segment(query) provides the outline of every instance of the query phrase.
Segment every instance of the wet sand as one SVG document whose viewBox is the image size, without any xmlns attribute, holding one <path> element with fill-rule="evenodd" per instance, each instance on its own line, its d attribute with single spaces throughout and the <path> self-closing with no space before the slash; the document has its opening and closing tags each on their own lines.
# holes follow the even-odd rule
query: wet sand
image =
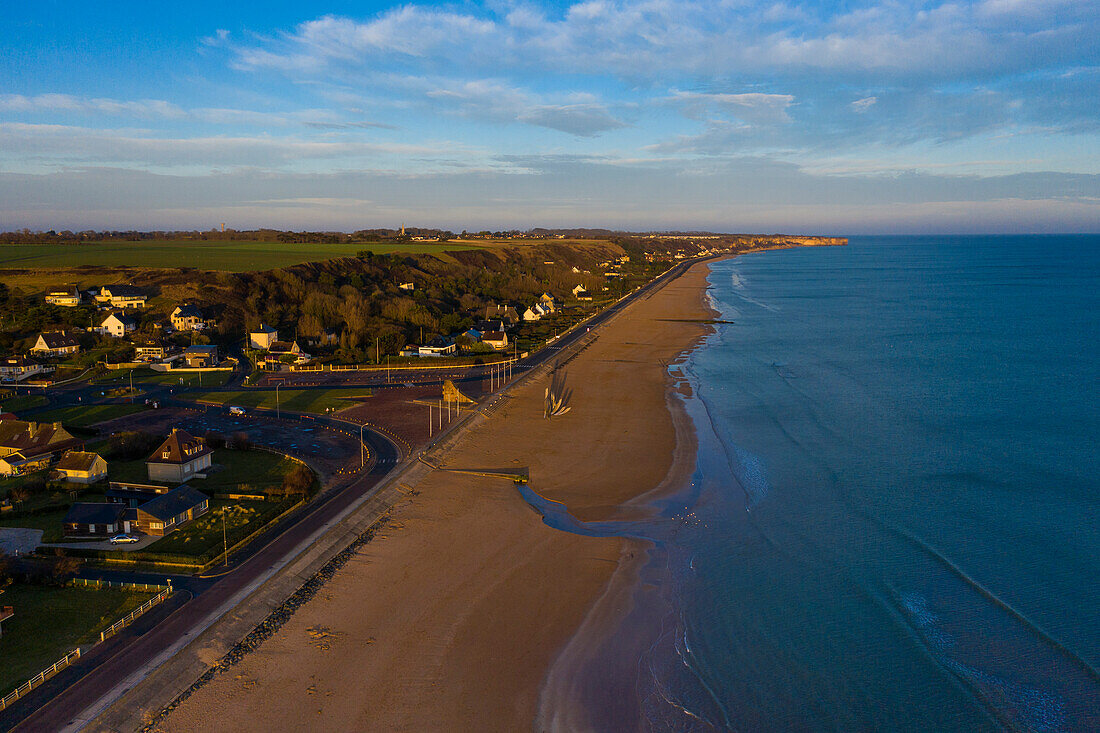
<svg viewBox="0 0 1100 733">
<path fill-rule="evenodd" d="M 550 689 L 569 692 L 561 678 L 583 654 L 586 639 L 599 634 L 631 611 L 631 592 L 647 550 L 643 542 L 579 536 L 548 528 L 507 480 L 437 470 L 411 488 L 416 493 L 385 528 L 270 640 L 185 700 L 158 727 L 170 731 L 241 730 L 522 730 L 545 726 L 584 727 L 585 710 L 567 708 L 562 695 L 540 697 L 552 666 Z M 670 407 L 667 365 L 705 333 L 707 327 L 690 320 L 710 317 L 703 298 L 707 266 L 697 265 L 657 293 L 634 304 L 601 331 L 598 339 L 563 368 L 573 394 L 570 413 L 550 421 L 543 418 L 543 393 L 550 377 L 535 378 L 515 390 L 493 417 L 470 429 L 440 460 L 444 468 L 482 470 L 528 468 L 533 490 L 566 505 L 581 520 L 604 519 L 638 511 L 638 498 L 664 486 L 675 487 L 690 471 L 695 446 L 685 417 Z"/>
</svg>

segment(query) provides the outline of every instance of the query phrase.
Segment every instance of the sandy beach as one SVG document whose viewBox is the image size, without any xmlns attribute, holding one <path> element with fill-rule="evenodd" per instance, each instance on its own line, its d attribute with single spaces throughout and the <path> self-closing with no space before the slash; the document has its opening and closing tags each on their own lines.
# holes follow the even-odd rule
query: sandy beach
<svg viewBox="0 0 1100 733">
<path fill-rule="evenodd" d="M 158 724 L 165 731 L 246 730 L 508 730 L 585 726 L 585 711 L 560 709 L 572 682 L 569 673 L 591 635 L 599 635 L 630 612 L 631 590 L 647 551 L 643 543 L 579 536 L 548 528 L 507 480 L 436 470 L 411 488 L 414 497 L 394 515 L 392 522 L 260 648 L 198 690 Z M 704 301 L 706 265 L 697 265 L 652 296 L 638 301 L 602 330 L 597 340 L 563 368 L 573 393 L 571 413 L 552 420 L 543 418 L 543 393 L 549 377 L 536 378 L 517 388 L 491 418 L 472 428 L 438 459 L 444 469 L 494 470 L 528 468 L 533 490 L 566 505 L 581 520 L 604 519 L 638 511 L 630 502 L 663 486 L 676 486 L 691 468 L 694 451 L 690 427 L 671 399 L 667 366 L 702 336 L 708 327 L 692 320 L 710 317 Z"/>
</svg>

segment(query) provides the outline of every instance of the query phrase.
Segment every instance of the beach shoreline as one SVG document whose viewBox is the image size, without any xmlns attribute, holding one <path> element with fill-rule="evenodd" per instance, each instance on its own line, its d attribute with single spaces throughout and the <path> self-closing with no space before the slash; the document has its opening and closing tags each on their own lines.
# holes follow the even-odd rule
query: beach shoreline
<svg viewBox="0 0 1100 733">
<path fill-rule="evenodd" d="M 455 729 L 510 730 L 557 725 L 538 712 L 559 697 L 554 674 L 583 661 L 582 647 L 626 618 L 649 554 L 645 541 L 581 536 L 549 528 L 508 482 L 440 469 L 408 488 L 413 497 L 374 541 L 364 546 L 315 599 L 298 610 L 280 631 L 232 669 L 196 691 L 158 724 L 161 730 L 256 729 L 306 724 L 315 729 Z M 517 387 L 494 417 L 472 428 L 441 457 L 443 469 L 528 469 L 533 491 L 565 505 L 580 521 L 620 519 L 643 510 L 655 496 L 682 488 L 693 466 L 694 441 L 689 419 L 673 391 L 684 385 L 668 371 L 710 331 L 705 295 L 707 264 L 700 262 L 656 292 L 641 298 L 599 331 L 597 340 L 561 369 L 573 394 L 571 413 L 548 421 L 542 414 L 543 392 L 550 379 L 543 375 Z M 586 712 L 577 708 L 568 715 L 576 723 Z"/>
</svg>

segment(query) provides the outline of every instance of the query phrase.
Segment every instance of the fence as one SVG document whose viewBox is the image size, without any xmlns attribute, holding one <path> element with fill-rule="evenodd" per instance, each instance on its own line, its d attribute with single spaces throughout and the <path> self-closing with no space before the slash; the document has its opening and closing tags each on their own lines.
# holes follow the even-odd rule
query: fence
<svg viewBox="0 0 1100 733">
<path fill-rule="evenodd" d="M 167 586 L 155 596 L 147 601 L 139 607 L 100 633 L 100 643 L 131 623 L 137 618 L 154 606 L 162 601 L 171 594 L 171 587 Z M 136 587 L 140 587 L 133 584 Z"/>
<path fill-rule="evenodd" d="M 65 656 L 18 687 L 10 694 L 0 699 L 0 711 L 5 709 L 68 666 L 81 655 L 81 650 L 77 648 L 65 655 Z"/>
</svg>

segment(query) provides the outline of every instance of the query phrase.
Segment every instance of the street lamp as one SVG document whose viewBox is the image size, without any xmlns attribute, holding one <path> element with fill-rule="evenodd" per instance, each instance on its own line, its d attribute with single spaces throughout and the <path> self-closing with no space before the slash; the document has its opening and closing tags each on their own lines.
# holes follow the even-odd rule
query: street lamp
<svg viewBox="0 0 1100 733">
<path fill-rule="evenodd" d="M 363 432 L 365 423 L 360 425 L 360 438 L 361 460 L 361 468 L 365 466 L 365 457 L 363 439 Z"/>
</svg>

